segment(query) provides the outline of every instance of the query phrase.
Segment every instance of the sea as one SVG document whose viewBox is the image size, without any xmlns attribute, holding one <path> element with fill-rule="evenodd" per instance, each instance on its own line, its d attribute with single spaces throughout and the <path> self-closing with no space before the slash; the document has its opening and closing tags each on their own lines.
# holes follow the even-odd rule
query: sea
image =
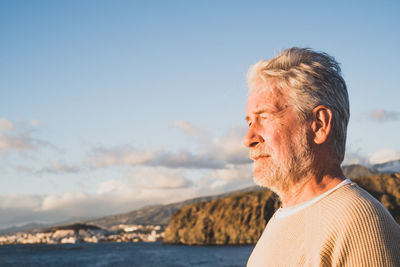
<svg viewBox="0 0 400 267">
<path fill-rule="evenodd" d="M 66 244 L 50 245 L 44 244 L 22 245 L 6 245 L 0 246 L 0 266 L 70 266 L 127 266 L 150 267 L 154 266 L 161 267 L 177 267 L 212 266 L 241 267 L 246 265 L 247 260 L 251 253 L 253 246 L 199 246 L 167 245 L 160 242 L 153 243 L 99 243 L 95 244 L 91 243 Z"/>
</svg>

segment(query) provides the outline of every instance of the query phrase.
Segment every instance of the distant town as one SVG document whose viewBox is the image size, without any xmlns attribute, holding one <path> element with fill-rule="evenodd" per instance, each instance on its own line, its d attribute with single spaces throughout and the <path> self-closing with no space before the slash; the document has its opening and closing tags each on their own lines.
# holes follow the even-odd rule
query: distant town
<svg viewBox="0 0 400 267">
<path fill-rule="evenodd" d="M 109 230 L 105 230 L 93 225 L 83 224 L 74 224 L 66 226 L 58 227 L 33 233 L 19 232 L 14 234 L 0 235 L 0 245 L 25 244 L 64 244 L 87 243 L 112 242 L 154 242 L 159 241 L 162 239 L 165 226 L 159 225 L 131 225 L 121 224 L 114 226 Z"/>
</svg>

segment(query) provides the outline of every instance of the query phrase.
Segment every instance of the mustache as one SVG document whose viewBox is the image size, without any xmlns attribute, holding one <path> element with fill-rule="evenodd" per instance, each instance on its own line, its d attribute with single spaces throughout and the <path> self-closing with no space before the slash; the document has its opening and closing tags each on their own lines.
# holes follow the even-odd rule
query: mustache
<svg viewBox="0 0 400 267">
<path fill-rule="evenodd" d="M 270 155 L 266 150 L 264 147 L 258 146 L 260 147 L 256 147 L 249 150 L 249 158 L 253 160 L 258 159 L 256 158 L 263 157 L 270 156 Z"/>
</svg>

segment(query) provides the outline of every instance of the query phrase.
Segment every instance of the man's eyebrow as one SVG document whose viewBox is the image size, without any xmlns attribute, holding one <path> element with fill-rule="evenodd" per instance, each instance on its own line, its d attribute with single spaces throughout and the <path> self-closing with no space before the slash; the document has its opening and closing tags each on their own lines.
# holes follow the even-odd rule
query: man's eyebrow
<svg viewBox="0 0 400 267">
<path fill-rule="evenodd" d="M 279 112 L 279 111 L 274 110 L 267 108 L 261 108 L 259 109 L 254 111 L 253 114 L 257 114 L 256 115 L 264 113 L 269 113 L 271 114 Z"/>
<path fill-rule="evenodd" d="M 255 110 L 255 111 L 251 113 L 257 115 L 264 113 L 272 114 L 272 115 L 277 113 L 280 111 L 273 111 L 272 109 L 266 108 L 262 108 Z M 245 120 L 247 123 L 250 119 L 250 117 L 248 116 L 247 117 L 246 115 Z"/>
</svg>

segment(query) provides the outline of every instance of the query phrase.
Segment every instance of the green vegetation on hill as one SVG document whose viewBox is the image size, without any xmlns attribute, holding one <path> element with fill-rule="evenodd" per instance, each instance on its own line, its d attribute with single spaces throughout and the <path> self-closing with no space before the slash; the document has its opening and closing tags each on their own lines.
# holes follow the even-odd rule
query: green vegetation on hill
<svg viewBox="0 0 400 267">
<path fill-rule="evenodd" d="M 200 245 L 209 244 L 215 245 L 224 244 L 254 244 L 258 239 L 262 233 L 267 222 L 280 205 L 279 198 L 269 190 L 263 190 L 238 194 L 219 199 L 197 203 L 187 205 L 174 214 L 164 234 L 163 243 L 174 244 Z M 356 175 L 360 177 L 351 177 L 352 180 L 368 191 L 386 207 L 398 223 L 400 223 L 400 174 L 373 174 L 368 176 Z M 363 168 L 362 172 L 367 171 Z M 351 171 L 355 171 L 354 167 Z"/>
<path fill-rule="evenodd" d="M 251 244 L 255 243 L 262 232 L 266 222 L 273 214 L 276 208 L 280 207 L 280 203 L 276 195 L 269 190 L 249 192 L 210 201 L 186 205 L 173 216 L 164 234 L 163 243 L 196 245 L 201 244 Z"/>
</svg>

